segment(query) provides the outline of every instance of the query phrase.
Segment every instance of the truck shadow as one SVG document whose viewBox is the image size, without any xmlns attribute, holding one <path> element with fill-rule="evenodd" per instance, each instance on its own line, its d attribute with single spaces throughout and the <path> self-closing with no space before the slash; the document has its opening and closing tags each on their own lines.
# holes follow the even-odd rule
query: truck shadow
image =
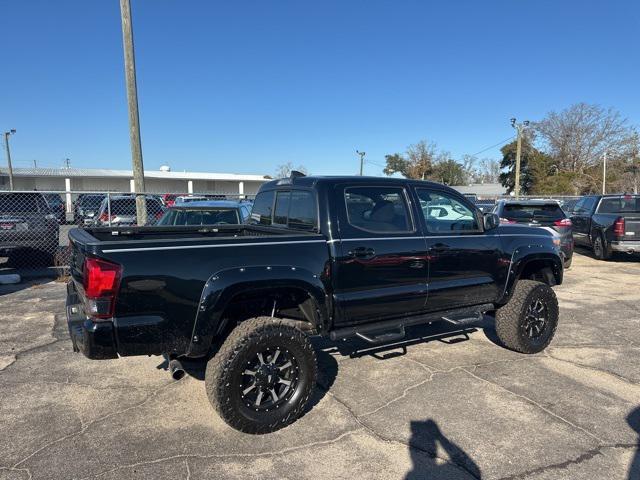
<svg viewBox="0 0 640 480">
<path fill-rule="evenodd" d="M 435 421 L 431 419 L 423 421 L 412 421 L 410 425 L 411 435 L 409 442 L 411 459 L 413 464 L 412 470 L 405 476 L 405 480 L 444 479 L 451 479 L 451 463 L 467 475 L 478 480 L 482 478 L 480 468 L 463 449 L 444 435 Z M 436 463 L 432 459 L 443 459 L 448 463 Z M 441 453 L 446 453 L 445 459 Z M 430 458 L 425 460 L 425 454 Z"/>
</svg>

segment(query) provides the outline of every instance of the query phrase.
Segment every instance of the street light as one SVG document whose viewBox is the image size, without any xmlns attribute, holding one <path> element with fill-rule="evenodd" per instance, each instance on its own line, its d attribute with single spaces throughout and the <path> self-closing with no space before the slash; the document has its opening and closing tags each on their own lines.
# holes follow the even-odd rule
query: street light
<svg viewBox="0 0 640 480">
<path fill-rule="evenodd" d="M 13 173 L 11 159 L 9 143 L 9 136 L 16 133 L 16 129 L 12 129 L 4 133 L 5 144 L 9 174 L 10 190 L 14 190 Z"/>
<path fill-rule="evenodd" d="M 510 121 L 512 127 L 517 130 L 517 149 L 516 154 L 515 177 L 515 181 L 514 185 L 515 197 L 519 197 L 520 191 L 520 169 L 521 161 L 522 139 L 522 134 L 524 129 L 529 126 L 530 122 L 526 120 L 520 123 L 517 123 L 516 118 L 511 118 Z"/>
<path fill-rule="evenodd" d="M 356 150 L 356 152 L 360 157 L 360 176 L 363 176 L 363 168 L 364 158 L 366 154 L 366 152 L 361 152 L 358 150 Z"/>
</svg>

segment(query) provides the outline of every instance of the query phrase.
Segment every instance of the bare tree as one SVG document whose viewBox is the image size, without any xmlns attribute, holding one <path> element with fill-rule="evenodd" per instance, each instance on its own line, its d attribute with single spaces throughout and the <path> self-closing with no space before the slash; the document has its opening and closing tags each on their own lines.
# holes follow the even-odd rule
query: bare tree
<svg viewBox="0 0 640 480">
<path fill-rule="evenodd" d="M 408 160 L 408 164 L 407 174 L 408 178 L 424 179 L 433 171 L 433 165 L 436 155 L 437 147 L 434 142 L 427 143 L 426 141 L 422 140 L 416 144 L 410 145 L 407 150 L 406 155 Z"/>
<path fill-rule="evenodd" d="M 295 170 L 307 175 L 308 171 L 304 165 L 299 165 L 296 169 L 291 162 L 287 162 L 287 163 L 279 165 L 276 169 L 275 178 L 284 178 L 289 177 L 292 171 Z"/>
<path fill-rule="evenodd" d="M 433 172 L 433 166 L 437 153 L 436 144 L 432 142 L 428 143 L 424 140 L 408 147 L 405 155 L 397 153 L 385 156 L 386 165 L 383 171 L 386 175 L 391 175 L 398 172 L 407 178 L 416 179 L 425 179 Z"/>
<path fill-rule="evenodd" d="M 485 159 L 480 160 L 479 164 L 478 175 L 481 183 L 497 183 L 499 182 L 501 170 L 499 161 L 495 159 L 483 158 Z"/>
<path fill-rule="evenodd" d="M 543 149 L 555 159 L 559 170 L 585 174 L 585 169 L 601 163 L 605 150 L 611 159 L 620 157 L 627 149 L 633 130 L 619 112 L 611 108 L 605 109 L 597 105 L 578 103 L 560 112 L 551 112 L 542 121 L 534 123 L 533 127 L 537 133 Z"/>
</svg>

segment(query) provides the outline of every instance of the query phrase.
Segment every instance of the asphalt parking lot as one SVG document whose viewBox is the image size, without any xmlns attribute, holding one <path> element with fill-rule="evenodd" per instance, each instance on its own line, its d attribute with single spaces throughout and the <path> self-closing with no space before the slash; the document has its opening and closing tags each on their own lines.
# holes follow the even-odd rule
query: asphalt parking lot
<svg viewBox="0 0 640 480">
<path fill-rule="evenodd" d="M 560 325 L 551 347 L 541 355 L 525 356 L 498 347 L 489 321 L 462 333 L 441 324 L 412 329 L 406 343 L 372 351 L 361 344 L 317 342 L 322 373 L 312 409 L 298 422 L 274 434 L 255 437 L 229 429 L 210 408 L 198 370 L 178 382 L 171 380 L 161 356 L 92 362 L 72 352 L 64 317 L 64 283 L 46 280 L 0 288 L 0 479 L 81 478 L 121 479 L 198 478 L 324 479 L 329 478 L 425 479 L 640 479 L 640 261 L 626 257 L 603 263 L 584 255 L 577 255 L 563 285 L 557 288 L 561 309 Z"/>
</svg>

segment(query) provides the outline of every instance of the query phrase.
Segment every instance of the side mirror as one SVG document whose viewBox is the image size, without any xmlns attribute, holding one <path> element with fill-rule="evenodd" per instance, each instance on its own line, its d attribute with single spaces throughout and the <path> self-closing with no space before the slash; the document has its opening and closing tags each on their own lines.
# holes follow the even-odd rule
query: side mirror
<svg viewBox="0 0 640 480">
<path fill-rule="evenodd" d="M 491 230 L 499 226 L 500 222 L 500 220 L 497 214 L 493 213 L 484 213 L 483 216 L 484 230 L 486 231 Z"/>
</svg>

